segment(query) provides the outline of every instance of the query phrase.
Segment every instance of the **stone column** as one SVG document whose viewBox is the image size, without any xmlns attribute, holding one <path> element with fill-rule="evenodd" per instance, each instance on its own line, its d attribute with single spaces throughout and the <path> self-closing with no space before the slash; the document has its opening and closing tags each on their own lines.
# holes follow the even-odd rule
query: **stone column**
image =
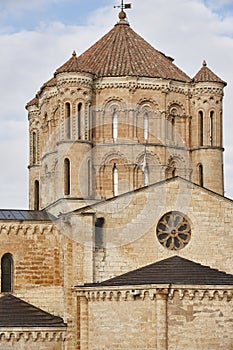
<svg viewBox="0 0 233 350">
<path fill-rule="evenodd" d="M 168 349 L 167 328 L 167 301 L 168 289 L 160 289 L 156 291 L 156 297 L 157 317 L 157 350 L 166 350 Z"/>
</svg>

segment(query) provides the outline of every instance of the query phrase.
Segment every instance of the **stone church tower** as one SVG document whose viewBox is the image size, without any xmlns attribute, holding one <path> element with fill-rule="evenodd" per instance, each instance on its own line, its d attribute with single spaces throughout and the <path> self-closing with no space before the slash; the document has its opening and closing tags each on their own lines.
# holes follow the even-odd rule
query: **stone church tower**
<svg viewBox="0 0 233 350">
<path fill-rule="evenodd" d="M 30 209 L 47 209 L 56 214 L 72 210 L 96 200 L 109 198 L 177 175 L 207 188 L 220 194 L 224 193 L 223 180 L 222 109 L 223 88 L 226 84 L 211 71 L 204 61 L 202 67 L 193 79 L 189 77 L 173 64 L 173 59 L 155 49 L 131 29 L 124 12 L 120 12 L 119 21 L 112 30 L 79 57 L 73 52 L 72 57 L 56 71 L 53 78 L 44 84 L 33 100 L 27 104 L 30 126 Z"/>
</svg>

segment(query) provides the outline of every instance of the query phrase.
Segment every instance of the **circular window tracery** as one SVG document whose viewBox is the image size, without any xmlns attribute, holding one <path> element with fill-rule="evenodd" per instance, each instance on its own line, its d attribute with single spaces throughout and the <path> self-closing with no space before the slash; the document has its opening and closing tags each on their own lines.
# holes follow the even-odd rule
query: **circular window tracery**
<svg viewBox="0 0 233 350">
<path fill-rule="evenodd" d="M 191 238 L 191 227 L 189 222 L 186 216 L 179 212 L 174 212 L 167 213 L 159 220 L 156 231 L 157 237 L 161 245 L 168 249 L 173 250 L 178 250 L 184 248 L 189 242 Z"/>
</svg>

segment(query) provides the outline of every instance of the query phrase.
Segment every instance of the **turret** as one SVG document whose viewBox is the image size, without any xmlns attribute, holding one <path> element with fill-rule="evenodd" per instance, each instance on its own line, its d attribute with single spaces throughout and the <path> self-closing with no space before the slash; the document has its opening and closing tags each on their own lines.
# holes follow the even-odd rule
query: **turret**
<svg viewBox="0 0 233 350">
<path fill-rule="evenodd" d="M 226 83 L 222 80 L 209 69 L 205 61 L 204 62 L 202 67 L 193 79 L 193 92 L 191 108 L 192 108 L 192 128 L 191 126 L 192 143 L 191 147 L 192 153 L 193 175 L 193 181 L 220 194 L 224 194 L 223 161 L 223 154 L 222 117 L 222 102 L 224 93 L 223 90 L 226 85 Z"/>
</svg>

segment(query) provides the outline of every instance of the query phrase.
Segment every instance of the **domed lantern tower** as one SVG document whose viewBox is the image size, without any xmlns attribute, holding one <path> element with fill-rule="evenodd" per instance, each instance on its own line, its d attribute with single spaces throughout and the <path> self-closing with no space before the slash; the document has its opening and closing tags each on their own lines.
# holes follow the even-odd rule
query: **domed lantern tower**
<svg viewBox="0 0 233 350">
<path fill-rule="evenodd" d="M 125 12 L 121 10 L 118 23 L 102 38 L 78 57 L 73 53 L 71 58 L 55 72 L 54 77 L 42 86 L 34 99 L 27 104 L 30 127 L 30 209 L 47 209 L 57 216 L 59 212 L 67 212 L 101 199 L 112 197 L 174 176 L 180 176 L 223 195 L 222 103 L 223 89 L 226 84 L 211 71 L 205 64 L 193 79 L 189 77 L 173 63 L 173 59 L 158 51 L 132 30 L 126 18 Z"/>
</svg>

